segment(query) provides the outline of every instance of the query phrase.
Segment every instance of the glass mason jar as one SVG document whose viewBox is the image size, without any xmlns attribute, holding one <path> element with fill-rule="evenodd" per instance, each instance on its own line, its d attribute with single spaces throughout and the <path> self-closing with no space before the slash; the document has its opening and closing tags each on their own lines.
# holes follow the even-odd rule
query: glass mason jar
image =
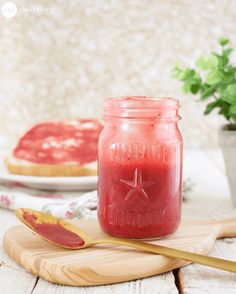
<svg viewBox="0 0 236 294">
<path fill-rule="evenodd" d="M 98 192 L 98 217 L 102 229 L 110 235 L 128 238 L 153 238 L 169 234 L 176 230 L 180 221 L 181 214 L 182 188 L 182 137 L 177 123 L 180 118 L 178 114 L 179 101 L 171 98 L 156 99 L 149 97 L 136 97 L 112 98 L 106 101 L 104 118 L 106 122 L 99 139 L 98 169 L 99 173 Z"/>
</svg>

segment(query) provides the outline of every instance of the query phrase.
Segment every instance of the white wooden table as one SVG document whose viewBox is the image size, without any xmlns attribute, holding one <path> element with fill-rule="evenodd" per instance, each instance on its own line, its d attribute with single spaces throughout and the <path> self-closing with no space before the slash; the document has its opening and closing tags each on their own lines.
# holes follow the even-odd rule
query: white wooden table
<svg viewBox="0 0 236 294">
<path fill-rule="evenodd" d="M 181 293 L 192 293 L 196 294 L 209 293 L 236 293 L 236 275 L 194 264 L 185 267 L 168 273 L 148 278 L 129 282 L 112 285 L 93 287 L 75 287 L 61 286 L 49 283 L 40 278 L 34 276 L 20 267 L 5 254 L 3 249 L 2 240 L 5 231 L 12 226 L 18 223 L 12 211 L 0 209 L 0 294 L 23 293 L 46 294 L 61 293 L 107 294 L 130 293 L 134 294 Z M 183 205 L 183 212 L 185 217 L 199 219 L 205 219 L 224 218 L 236 215 L 236 210 L 232 208 L 230 200 L 227 182 L 224 172 L 223 159 L 220 150 L 187 150 L 185 154 L 184 170 L 185 178 L 189 177 L 195 184 L 194 189 L 189 198 Z M 236 239 L 223 239 L 216 242 L 214 249 L 210 253 L 211 255 L 227 259 L 236 260 Z"/>
</svg>

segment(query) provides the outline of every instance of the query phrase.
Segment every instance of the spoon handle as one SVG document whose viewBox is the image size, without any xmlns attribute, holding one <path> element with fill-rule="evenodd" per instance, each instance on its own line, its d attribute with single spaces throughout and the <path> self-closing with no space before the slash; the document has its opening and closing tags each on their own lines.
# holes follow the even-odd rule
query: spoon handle
<svg viewBox="0 0 236 294">
<path fill-rule="evenodd" d="M 231 272 L 236 272 L 236 262 L 208 256 L 189 252 L 183 250 L 157 245 L 146 243 L 141 241 L 127 240 L 109 237 L 110 238 L 105 238 L 94 241 L 93 244 L 110 244 L 121 245 L 135 248 L 144 251 L 159 254 L 173 258 L 176 258 L 196 263 L 215 268 Z"/>
</svg>

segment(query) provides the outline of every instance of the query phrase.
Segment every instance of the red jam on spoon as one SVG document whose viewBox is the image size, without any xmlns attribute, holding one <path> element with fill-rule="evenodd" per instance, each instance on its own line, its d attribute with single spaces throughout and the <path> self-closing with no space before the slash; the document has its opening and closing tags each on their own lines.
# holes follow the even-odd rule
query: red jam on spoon
<svg viewBox="0 0 236 294">
<path fill-rule="evenodd" d="M 63 246 L 71 248 L 77 248 L 81 246 L 82 247 L 85 243 L 83 239 L 78 235 L 75 233 L 68 230 L 58 221 L 54 223 L 46 222 L 34 213 L 30 213 L 30 212 L 22 209 L 23 213 L 22 216 L 23 220 L 31 226 L 34 231 L 43 237 L 54 243 L 60 244 Z"/>
</svg>

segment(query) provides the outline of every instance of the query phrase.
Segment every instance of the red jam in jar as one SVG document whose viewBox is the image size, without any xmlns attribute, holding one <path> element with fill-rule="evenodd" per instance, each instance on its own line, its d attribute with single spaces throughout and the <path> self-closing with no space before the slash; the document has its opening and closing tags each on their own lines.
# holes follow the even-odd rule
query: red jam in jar
<svg viewBox="0 0 236 294">
<path fill-rule="evenodd" d="M 176 230 L 180 221 L 181 214 L 182 174 L 182 137 L 177 124 L 179 117 L 178 112 L 179 104 L 177 100 L 170 98 L 156 99 L 148 97 L 127 97 L 123 98 L 110 98 L 105 105 L 105 126 L 99 138 L 99 173 L 98 194 L 99 198 L 98 209 L 98 217 L 102 229 L 110 235 L 128 238 L 153 238 L 169 234 Z"/>
</svg>

